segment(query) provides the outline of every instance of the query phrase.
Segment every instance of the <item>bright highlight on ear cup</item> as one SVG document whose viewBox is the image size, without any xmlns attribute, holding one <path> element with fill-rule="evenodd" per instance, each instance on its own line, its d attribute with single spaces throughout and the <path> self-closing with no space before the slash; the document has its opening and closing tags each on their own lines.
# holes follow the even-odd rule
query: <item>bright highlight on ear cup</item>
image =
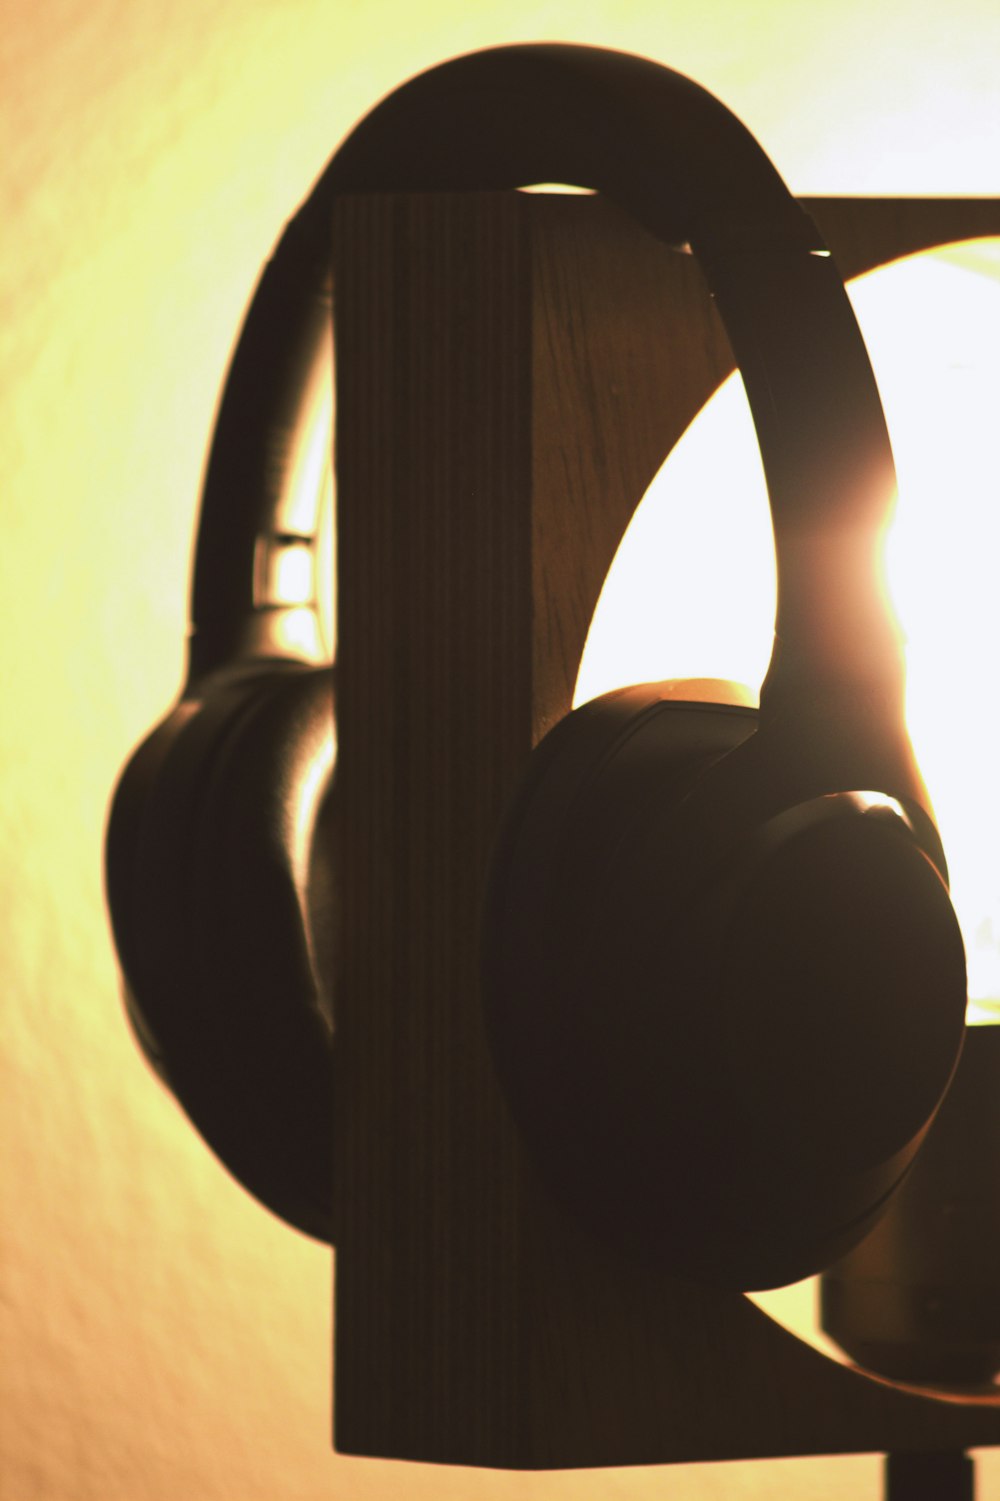
<svg viewBox="0 0 1000 1501">
<path fill-rule="evenodd" d="M 491 1039 L 512 1109 L 554 1194 L 599 1235 L 677 1273 L 747 1288 L 785 1284 L 820 1269 L 863 1235 L 907 1170 L 949 1081 L 961 1044 L 965 1004 L 964 955 L 946 887 L 920 836 L 926 817 L 894 798 L 850 791 L 823 794 L 755 752 L 757 711 L 677 700 L 678 685 L 646 685 L 594 700 L 561 722 L 541 746 L 504 835 L 486 905 L 484 960 Z"/>
<path fill-rule="evenodd" d="M 149 1057 L 223 1163 L 266 1205 L 305 1233 L 332 1240 L 332 1021 L 329 931 L 318 932 L 310 911 L 310 882 L 328 889 L 318 828 L 329 808 L 334 754 L 332 673 L 287 665 L 265 674 L 245 667 L 204 685 L 201 701 L 183 701 L 140 749 L 121 778 L 108 830 L 107 884 L 112 920 L 127 982 L 129 1012 Z"/>
</svg>

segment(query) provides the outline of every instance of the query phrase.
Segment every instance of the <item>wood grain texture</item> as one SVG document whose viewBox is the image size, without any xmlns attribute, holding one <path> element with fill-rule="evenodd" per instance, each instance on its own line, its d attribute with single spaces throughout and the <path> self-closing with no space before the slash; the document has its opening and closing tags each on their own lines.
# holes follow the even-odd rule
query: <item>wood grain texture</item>
<svg viewBox="0 0 1000 1501">
<path fill-rule="evenodd" d="M 338 859 L 344 875 L 337 1070 L 336 1446 L 347 1453 L 524 1468 L 624 1464 L 857 1450 L 962 1447 L 1000 1442 L 1000 1407 L 911 1395 L 837 1365 L 795 1340 L 740 1295 L 707 1290 L 626 1265 L 559 1216 L 534 1182 L 493 1077 L 478 998 L 478 922 L 485 875 L 500 816 L 535 741 L 569 708 L 579 657 L 600 586 L 633 511 L 659 464 L 733 362 L 695 261 L 658 244 L 597 198 L 513 194 L 361 198 L 339 204 L 334 239 L 338 384 Z M 816 201 L 815 215 L 847 274 L 943 238 L 1000 228 L 996 207 Z"/>
</svg>

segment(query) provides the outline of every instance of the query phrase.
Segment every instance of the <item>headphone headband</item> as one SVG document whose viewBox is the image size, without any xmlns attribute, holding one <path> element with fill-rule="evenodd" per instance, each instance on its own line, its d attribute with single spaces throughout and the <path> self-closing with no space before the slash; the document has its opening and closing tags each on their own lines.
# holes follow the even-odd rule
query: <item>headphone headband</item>
<svg viewBox="0 0 1000 1501">
<path fill-rule="evenodd" d="M 194 583 L 192 676 L 235 657 L 316 656 L 292 644 L 288 613 L 307 602 L 274 600 L 261 590 L 261 561 L 298 542 L 312 546 L 316 524 L 296 532 L 285 518 L 296 431 L 330 368 L 328 234 L 333 198 L 342 193 L 513 189 L 533 182 L 556 181 L 602 190 L 665 243 L 692 246 L 706 274 L 742 372 L 759 437 L 774 521 L 779 581 L 776 648 L 761 699 L 765 710 L 803 692 L 858 692 L 896 716 L 903 688 L 899 639 L 880 584 L 880 537 L 896 492 L 892 458 L 874 377 L 840 278 L 818 234 L 750 133 L 717 99 L 689 79 L 642 58 L 585 47 L 554 45 L 507 47 L 452 60 L 412 80 L 388 96 L 348 136 L 283 236 L 262 275 L 232 361 L 207 473 Z"/>
</svg>

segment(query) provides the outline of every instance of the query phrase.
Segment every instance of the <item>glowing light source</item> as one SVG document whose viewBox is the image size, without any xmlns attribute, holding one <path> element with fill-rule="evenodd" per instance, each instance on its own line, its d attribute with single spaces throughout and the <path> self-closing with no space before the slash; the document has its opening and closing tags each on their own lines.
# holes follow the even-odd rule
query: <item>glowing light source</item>
<svg viewBox="0 0 1000 1501">
<path fill-rule="evenodd" d="M 848 288 L 876 371 L 896 458 L 901 497 L 885 544 L 888 587 L 906 639 L 908 725 L 948 852 L 954 898 L 966 942 L 971 1000 L 969 1022 L 1000 1021 L 1000 801 L 997 752 L 1000 741 L 1000 416 L 1000 239 L 973 241 L 906 258 L 859 278 Z M 595 611 L 577 681 L 576 704 L 625 683 L 675 677 L 730 678 L 758 689 L 770 656 L 775 600 L 774 562 L 765 486 L 750 413 L 738 374 L 716 391 L 662 467 L 624 537 Z"/>
</svg>

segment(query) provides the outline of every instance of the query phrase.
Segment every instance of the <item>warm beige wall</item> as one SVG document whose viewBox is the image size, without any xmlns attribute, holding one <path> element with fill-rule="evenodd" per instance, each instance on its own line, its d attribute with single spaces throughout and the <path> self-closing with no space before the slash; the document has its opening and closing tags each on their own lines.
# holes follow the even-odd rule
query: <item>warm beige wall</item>
<svg viewBox="0 0 1000 1501">
<path fill-rule="evenodd" d="M 270 1219 L 229 1182 L 139 1061 L 122 1022 L 99 885 L 107 790 L 128 747 L 167 705 L 181 670 L 187 559 L 202 452 L 227 350 L 259 261 L 336 141 L 369 103 L 403 77 L 448 54 L 499 41 L 557 36 L 646 52 L 698 77 L 744 115 L 798 191 L 998 191 L 1000 144 L 994 88 L 1000 17 L 994 0 L 846 0 L 839 6 L 786 0 L 485 1 L 404 0 L 11 0 L 3 30 L 3 496 L 0 589 L 4 644 L 0 704 L 0 972 L 5 1018 L 2 1089 L 4 1287 L 0 1495 L 7 1501 L 306 1501 L 322 1497 L 475 1497 L 483 1499 L 826 1497 L 875 1495 L 873 1458 L 560 1477 L 511 1477 L 343 1460 L 329 1453 L 329 1256 Z"/>
</svg>

